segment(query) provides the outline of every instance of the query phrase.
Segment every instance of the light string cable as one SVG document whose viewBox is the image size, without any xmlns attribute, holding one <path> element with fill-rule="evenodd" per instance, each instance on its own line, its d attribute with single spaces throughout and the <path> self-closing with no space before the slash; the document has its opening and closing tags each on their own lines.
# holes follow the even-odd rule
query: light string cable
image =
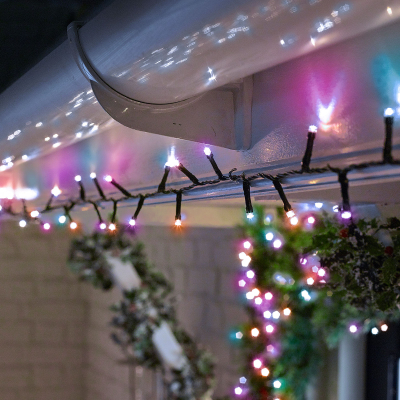
<svg viewBox="0 0 400 400">
<path fill-rule="evenodd" d="M 376 166 L 391 165 L 400 165 L 400 160 L 393 159 L 392 148 L 394 117 L 394 110 L 388 108 L 384 113 L 385 137 L 381 161 L 375 161 L 352 164 L 344 168 L 338 168 L 328 165 L 324 167 L 310 168 L 313 148 L 317 135 L 317 130 L 316 126 L 310 126 L 308 130 L 306 148 L 300 169 L 287 171 L 276 175 L 261 173 L 249 176 L 242 175 L 235 175 L 236 167 L 225 175 L 221 171 L 209 147 L 205 147 L 204 152 L 218 178 L 210 180 L 200 180 L 177 160 L 168 161 L 165 166 L 163 177 L 156 192 L 132 194 L 109 175 L 105 176 L 104 180 L 114 186 L 124 196 L 116 198 L 106 196 L 94 172 L 89 175 L 100 197 L 96 199 L 88 199 L 83 185 L 81 176 L 77 175 L 75 179 L 79 187 L 79 198 L 68 198 L 64 203 L 60 202 L 54 204 L 53 199 L 61 192 L 57 187 L 57 192 L 52 191 L 51 196 L 44 209 L 40 211 L 34 210 L 35 216 L 29 214 L 25 200 L 22 200 L 22 212 L 14 212 L 10 204 L 1 208 L 0 213 L 21 218 L 20 222 L 25 221 L 21 226 L 32 221 L 41 222 L 41 216 L 59 209 L 64 210 L 65 219 L 69 220 L 71 229 L 75 229 L 77 225 L 70 215 L 75 207 L 90 204 L 94 207 L 101 227 L 106 226 L 101 216 L 99 208 L 105 203 L 113 203 L 113 211 L 109 227 L 110 231 L 116 229 L 117 213 L 119 203 L 134 199 L 138 200 L 136 211 L 129 222 L 129 226 L 135 226 L 139 214 L 146 199 L 156 196 L 176 194 L 176 206 L 175 225 L 180 226 L 182 222 L 180 213 L 182 200 L 185 193 L 199 186 L 206 186 L 229 182 L 242 183 L 247 217 L 251 218 L 253 214 L 253 209 L 251 201 L 251 183 L 256 180 L 269 180 L 276 190 L 283 204 L 284 209 L 289 219 L 295 215 L 293 209 L 286 196 L 282 185 L 287 178 L 304 174 L 312 175 L 332 172 L 337 174 L 342 196 L 342 218 L 351 219 L 351 214 L 348 173 L 355 170 L 361 170 Z M 175 168 L 185 175 L 192 183 L 188 186 L 177 188 L 167 188 L 167 181 L 171 168 Z"/>
</svg>

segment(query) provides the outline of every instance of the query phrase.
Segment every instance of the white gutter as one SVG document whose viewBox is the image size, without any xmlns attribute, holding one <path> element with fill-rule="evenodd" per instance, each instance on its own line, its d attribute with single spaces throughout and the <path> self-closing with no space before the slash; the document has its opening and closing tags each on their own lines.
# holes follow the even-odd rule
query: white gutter
<svg viewBox="0 0 400 400">
<path fill-rule="evenodd" d="M 389 13 L 387 8 L 389 3 L 373 0 L 356 0 L 345 2 L 311 0 L 263 1 L 234 0 L 203 1 L 175 0 L 134 2 L 126 0 L 118 0 L 82 28 L 79 32 L 80 41 L 88 59 L 103 80 L 121 94 L 140 102 L 163 104 L 184 100 L 271 66 L 312 51 L 315 45 L 319 48 L 339 41 L 395 20 L 400 16 L 400 5 L 392 5 Z M 66 41 L 0 96 L 0 123 L 1 159 L 12 158 L 14 163 L 52 150 L 93 134 L 101 129 L 110 119 L 93 96 L 89 83 L 78 68 Z"/>
</svg>

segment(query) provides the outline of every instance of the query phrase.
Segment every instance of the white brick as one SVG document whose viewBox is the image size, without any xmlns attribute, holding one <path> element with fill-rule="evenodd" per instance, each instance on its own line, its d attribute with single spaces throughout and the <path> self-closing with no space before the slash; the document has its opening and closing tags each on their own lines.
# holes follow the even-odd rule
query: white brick
<svg viewBox="0 0 400 400">
<path fill-rule="evenodd" d="M 63 377 L 60 369 L 56 366 L 47 366 L 49 367 L 41 366 L 35 366 L 33 371 L 34 381 L 34 386 L 41 388 L 45 388 L 61 386 L 63 385 Z"/>
<path fill-rule="evenodd" d="M 22 302 L 26 303 L 26 301 L 34 297 L 34 283 L 31 281 L 2 280 L 0 283 L 0 299 L 12 300 L 15 302 Z"/>
<path fill-rule="evenodd" d="M 192 269 L 188 271 L 188 294 L 207 294 L 213 296 L 215 293 L 216 276 L 216 272 L 210 269 L 196 268 L 197 269 Z"/>
<path fill-rule="evenodd" d="M 11 343 L 26 343 L 30 342 L 32 335 L 32 323 L 20 321 L 19 320 L 14 322 L 0 322 L 0 345 L 5 345 Z"/>
<path fill-rule="evenodd" d="M 21 388 L 25 387 L 29 385 L 31 380 L 31 373 L 30 368 L 25 367 L 21 367 L 7 368 L 2 367 L 0 370 L 0 392 L 4 388 Z M 3 398 L 2 395 L 1 393 L 1 398 Z"/>
<path fill-rule="evenodd" d="M 56 322 L 71 321 L 83 321 L 85 314 L 85 309 L 82 304 L 70 302 L 62 302 L 58 301 L 53 303 L 45 301 L 42 301 L 37 303 L 31 304 L 24 308 L 24 316 L 25 318 L 37 321 L 38 320 L 43 321 L 50 320 Z"/>
<path fill-rule="evenodd" d="M 53 344 L 60 343 L 60 344 L 64 342 L 66 337 L 66 324 L 60 323 L 37 322 L 35 325 L 34 340 L 38 343 Z"/>
</svg>

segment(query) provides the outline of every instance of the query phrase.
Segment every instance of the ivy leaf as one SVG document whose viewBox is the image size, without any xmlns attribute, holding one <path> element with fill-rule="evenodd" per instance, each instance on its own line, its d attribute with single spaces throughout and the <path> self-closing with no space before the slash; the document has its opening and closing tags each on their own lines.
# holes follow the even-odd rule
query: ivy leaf
<svg viewBox="0 0 400 400">
<path fill-rule="evenodd" d="M 396 295 L 392 292 L 385 292 L 378 295 L 376 302 L 378 306 L 381 311 L 385 311 L 392 307 L 395 302 L 396 298 Z"/>
<path fill-rule="evenodd" d="M 392 284 L 397 274 L 397 267 L 398 267 L 397 263 L 395 259 L 391 257 L 387 257 L 384 261 L 382 268 L 382 274 L 383 282 L 388 285 Z"/>
</svg>

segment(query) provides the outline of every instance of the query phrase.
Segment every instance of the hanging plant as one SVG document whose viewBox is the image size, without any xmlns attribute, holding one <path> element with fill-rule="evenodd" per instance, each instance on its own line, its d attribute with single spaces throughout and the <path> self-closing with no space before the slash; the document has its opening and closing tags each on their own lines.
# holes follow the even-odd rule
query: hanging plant
<svg viewBox="0 0 400 400">
<path fill-rule="evenodd" d="M 168 399 L 179 400 L 187 400 L 208 399 L 214 387 L 214 361 L 212 355 L 196 343 L 177 323 L 175 309 L 175 302 L 172 294 L 173 288 L 164 276 L 148 263 L 143 251 L 143 245 L 138 242 L 133 243 L 120 226 L 116 233 L 96 233 L 75 239 L 72 243 L 69 259 L 69 265 L 72 271 L 78 275 L 80 279 L 88 282 L 104 290 L 109 290 L 116 284 L 124 285 L 133 275 L 133 285 L 127 290 L 123 290 L 123 299 L 110 308 L 115 312 L 111 324 L 115 329 L 111 336 L 115 343 L 120 346 L 128 358 L 133 360 L 139 365 L 152 369 L 161 369 L 168 392 Z M 126 278 L 118 282 L 115 265 L 128 268 Z"/>
<path fill-rule="evenodd" d="M 345 302 L 363 312 L 374 313 L 385 312 L 386 317 L 397 316 L 399 311 L 400 295 L 400 219 L 392 218 L 385 223 L 381 223 L 375 219 L 369 221 L 362 219 L 345 226 L 339 219 L 330 218 L 326 215 L 322 219 L 317 232 L 313 237 L 313 241 L 310 250 L 317 253 L 320 259 L 321 265 L 329 271 L 329 277 L 325 286 L 343 298 Z"/>
<path fill-rule="evenodd" d="M 397 305 L 399 293 L 400 221 L 394 218 L 381 225 L 376 220 L 368 221 L 361 220 L 356 224 L 345 225 L 335 216 L 311 214 L 291 220 L 285 219 L 284 210 L 278 209 L 276 218 L 271 222 L 271 217 L 265 218 L 262 208 L 256 207 L 253 218 L 242 227 L 243 246 L 239 255 L 242 265 L 238 283 L 250 322 L 239 327 L 234 336 L 242 351 L 243 374 L 233 392 L 239 398 L 249 400 L 265 400 L 273 398 L 303 400 L 308 388 L 315 380 L 328 348 L 335 347 L 345 332 L 350 332 L 356 335 L 362 332 L 386 330 L 388 321 L 400 319 L 400 314 Z M 382 238 L 386 239 L 386 244 L 381 243 Z"/>
</svg>

